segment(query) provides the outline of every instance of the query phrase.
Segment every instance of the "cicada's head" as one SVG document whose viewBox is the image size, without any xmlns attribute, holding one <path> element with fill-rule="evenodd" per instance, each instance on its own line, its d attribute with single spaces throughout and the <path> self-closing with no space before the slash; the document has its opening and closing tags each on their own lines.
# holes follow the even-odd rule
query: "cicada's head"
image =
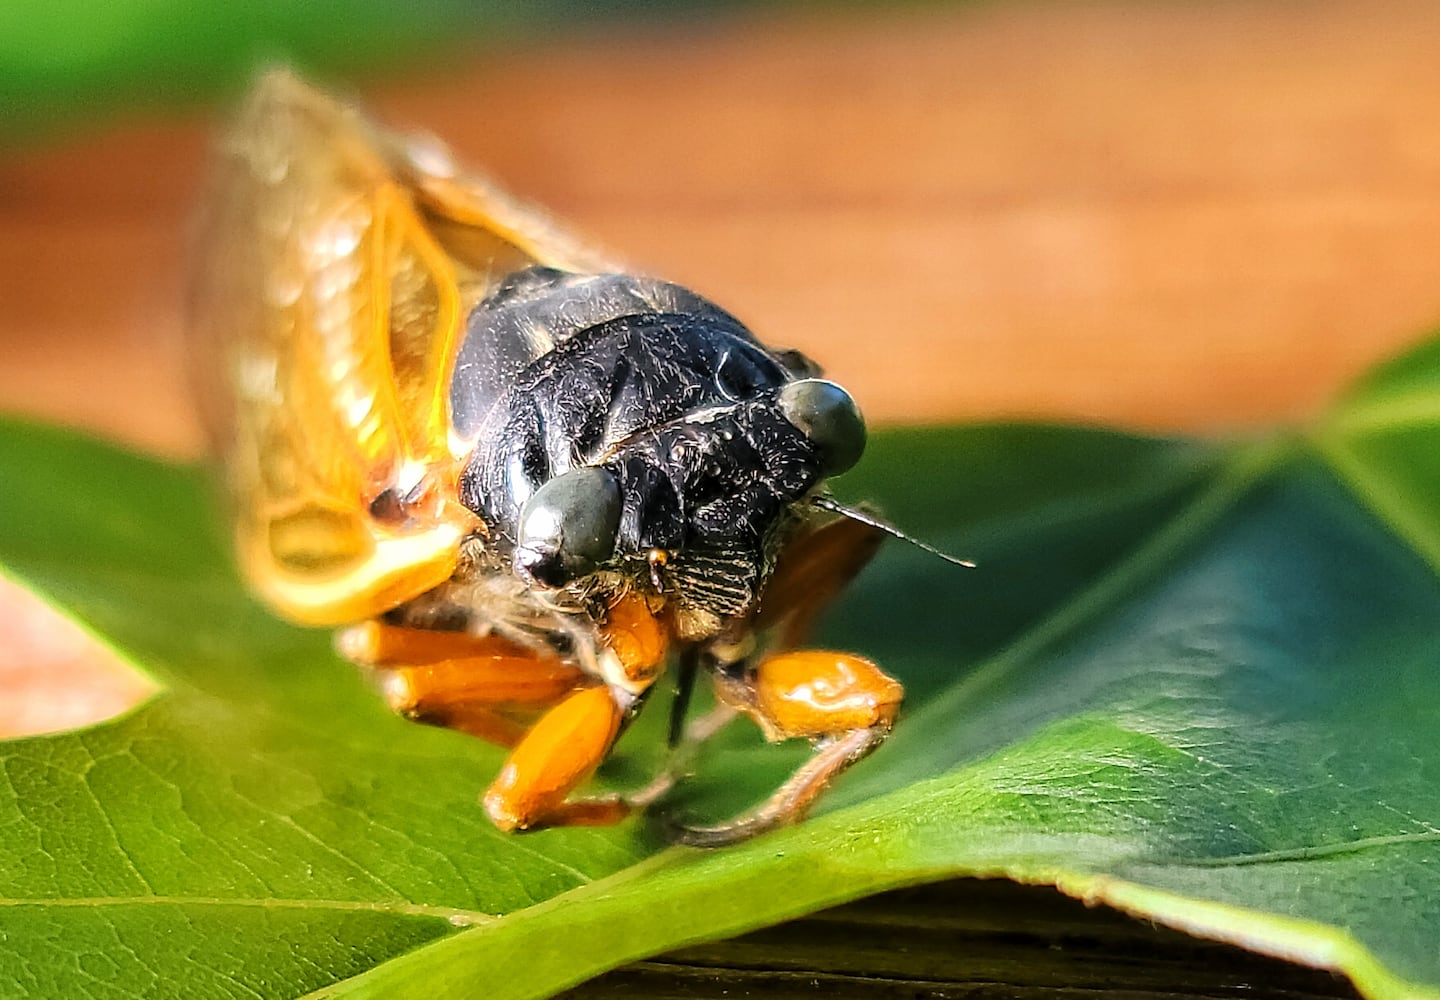
<svg viewBox="0 0 1440 1000">
<path fill-rule="evenodd" d="M 851 396 L 798 355 L 762 346 L 738 321 L 701 298 L 675 286 L 622 275 L 576 276 L 537 269 L 520 274 L 472 315 L 451 391 L 458 431 L 476 442 L 461 483 L 461 498 L 483 518 L 517 576 L 536 589 L 591 589 L 599 582 L 654 588 L 712 621 L 746 612 L 757 600 L 781 538 L 825 479 L 853 467 L 865 447 L 865 425 Z"/>
<path fill-rule="evenodd" d="M 852 397 L 840 386 L 822 378 L 799 378 L 729 408 L 707 411 L 701 418 L 658 429 L 623 446 L 605 464 L 575 467 L 545 482 L 521 505 L 512 555 L 515 572 L 540 586 L 559 587 L 615 562 L 644 558 L 648 564 L 682 561 L 686 551 L 740 552 L 753 540 L 763 540 L 786 510 L 825 478 L 849 470 L 859 458 L 865 443 L 865 426 Z"/>
</svg>

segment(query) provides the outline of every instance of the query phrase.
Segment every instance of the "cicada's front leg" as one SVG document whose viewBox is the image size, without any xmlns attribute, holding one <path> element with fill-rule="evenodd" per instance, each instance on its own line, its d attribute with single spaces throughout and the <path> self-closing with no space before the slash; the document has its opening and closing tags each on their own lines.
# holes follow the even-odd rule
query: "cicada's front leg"
<svg viewBox="0 0 1440 1000">
<path fill-rule="evenodd" d="M 668 640 L 660 622 L 639 597 L 627 597 L 612 608 L 599 630 L 604 658 L 614 676 L 598 679 L 552 655 L 515 645 L 501 638 L 404 628 L 373 622 L 342 632 L 340 647 L 352 659 L 375 668 L 391 707 L 421 720 L 461 730 L 513 749 L 483 799 L 484 809 L 498 828 L 509 831 L 556 825 L 593 825 L 617 822 L 653 796 L 570 797 L 598 768 L 664 665 Z M 527 729 L 515 716 L 543 712 Z"/>
<path fill-rule="evenodd" d="M 753 718 L 771 741 L 805 737 L 815 743 L 817 752 L 759 807 L 733 821 L 714 827 L 677 827 L 676 836 L 681 843 L 706 847 L 724 846 L 800 820 L 835 777 L 875 750 L 890 733 L 903 698 L 903 687 L 867 659 L 851 654 L 806 649 L 768 657 L 739 677 L 717 676 L 716 691 L 721 700 Z"/>
<path fill-rule="evenodd" d="M 483 798 L 486 812 L 498 828 L 509 831 L 556 825 L 603 825 L 616 822 L 652 801 L 661 788 L 648 788 L 633 796 L 611 795 L 572 799 L 571 794 L 595 772 L 661 672 L 668 652 L 668 633 L 641 596 L 629 593 L 611 607 L 599 629 L 606 676 L 603 683 L 573 692 L 542 716 L 514 749 Z"/>
<path fill-rule="evenodd" d="M 875 528 L 844 518 L 821 527 L 800 538 L 786 550 L 766 592 L 758 625 L 778 631 L 780 649 L 755 663 L 718 664 L 715 675 L 716 694 L 722 703 L 753 718 L 771 742 L 802 737 L 815 743 L 816 753 L 759 807 L 732 821 L 715 827 L 680 827 L 676 831 L 677 840 L 695 846 L 715 847 L 733 843 L 800 820 L 834 778 L 877 748 L 890 732 L 903 699 L 903 687 L 870 660 L 850 653 L 784 648 L 801 640 L 825 604 L 867 563 L 883 538 Z"/>
<path fill-rule="evenodd" d="M 618 795 L 571 799 L 571 794 L 592 775 L 610 751 L 636 701 L 629 694 L 600 685 L 576 690 L 547 712 L 515 747 L 482 799 L 485 811 L 499 830 L 510 831 L 557 825 L 607 825 L 623 819 L 631 810 L 631 804 Z"/>
</svg>

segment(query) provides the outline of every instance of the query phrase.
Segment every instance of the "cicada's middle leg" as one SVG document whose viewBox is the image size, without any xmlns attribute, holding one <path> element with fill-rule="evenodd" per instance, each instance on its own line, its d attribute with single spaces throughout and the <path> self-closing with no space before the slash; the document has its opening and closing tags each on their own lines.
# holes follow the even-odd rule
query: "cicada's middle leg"
<svg viewBox="0 0 1440 1000">
<path fill-rule="evenodd" d="M 464 632 L 425 630 L 370 621 L 344 630 L 337 638 L 337 646 L 349 660 L 371 670 L 392 710 L 421 722 L 455 729 L 504 747 L 514 747 L 523 738 L 534 715 L 557 704 L 574 690 L 589 683 L 587 675 L 577 667 L 496 636 L 476 637 Z"/>
</svg>

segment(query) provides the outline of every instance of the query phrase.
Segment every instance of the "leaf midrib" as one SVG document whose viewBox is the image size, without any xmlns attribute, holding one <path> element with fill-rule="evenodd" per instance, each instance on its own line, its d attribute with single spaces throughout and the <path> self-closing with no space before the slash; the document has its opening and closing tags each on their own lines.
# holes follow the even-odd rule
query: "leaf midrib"
<svg viewBox="0 0 1440 1000">
<path fill-rule="evenodd" d="M 1110 610 L 1148 579 L 1160 571 L 1238 503 L 1257 484 L 1298 451 L 1294 437 L 1285 434 L 1240 447 L 1222 463 L 1214 481 L 1135 550 L 1004 649 L 973 671 L 970 675 L 928 702 L 909 721 L 913 729 L 934 718 L 952 718 L 982 690 Z"/>
<path fill-rule="evenodd" d="M 1340 406 L 1324 423 L 1333 432 L 1352 435 L 1359 435 L 1404 429 L 1410 427 L 1440 423 L 1440 399 L 1429 393 L 1408 392 L 1386 399 L 1366 401 Z"/>
<path fill-rule="evenodd" d="M 1328 467 L 1355 497 L 1424 560 L 1436 574 L 1440 576 L 1440 538 L 1429 528 L 1429 519 L 1403 492 L 1372 472 L 1354 450 L 1351 438 L 1345 435 L 1346 427 L 1338 426 L 1316 431 L 1312 438 L 1312 445 L 1325 461 Z"/>
</svg>

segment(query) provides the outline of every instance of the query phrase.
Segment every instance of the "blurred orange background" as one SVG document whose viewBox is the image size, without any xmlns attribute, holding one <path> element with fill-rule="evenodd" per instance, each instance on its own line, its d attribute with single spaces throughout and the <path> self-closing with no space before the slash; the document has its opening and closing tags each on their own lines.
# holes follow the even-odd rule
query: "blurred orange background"
<svg viewBox="0 0 1440 1000">
<path fill-rule="evenodd" d="M 579 33 L 356 89 L 383 118 L 432 130 L 511 187 L 648 270 L 695 286 L 747 320 L 765 340 L 804 348 L 851 388 L 875 423 L 1027 416 L 1163 430 L 1220 431 L 1304 418 L 1356 372 L 1440 323 L 1440 9 L 1425 1 L 1149 3 L 1114 1 L 739 13 L 684 23 Z M 181 364 L 181 305 L 187 229 L 217 118 L 195 116 L 133 123 L 0 155 L 0 409 L 76 424 L 171 454 L 193 455 L 201 446 Z"/>
</svg>

